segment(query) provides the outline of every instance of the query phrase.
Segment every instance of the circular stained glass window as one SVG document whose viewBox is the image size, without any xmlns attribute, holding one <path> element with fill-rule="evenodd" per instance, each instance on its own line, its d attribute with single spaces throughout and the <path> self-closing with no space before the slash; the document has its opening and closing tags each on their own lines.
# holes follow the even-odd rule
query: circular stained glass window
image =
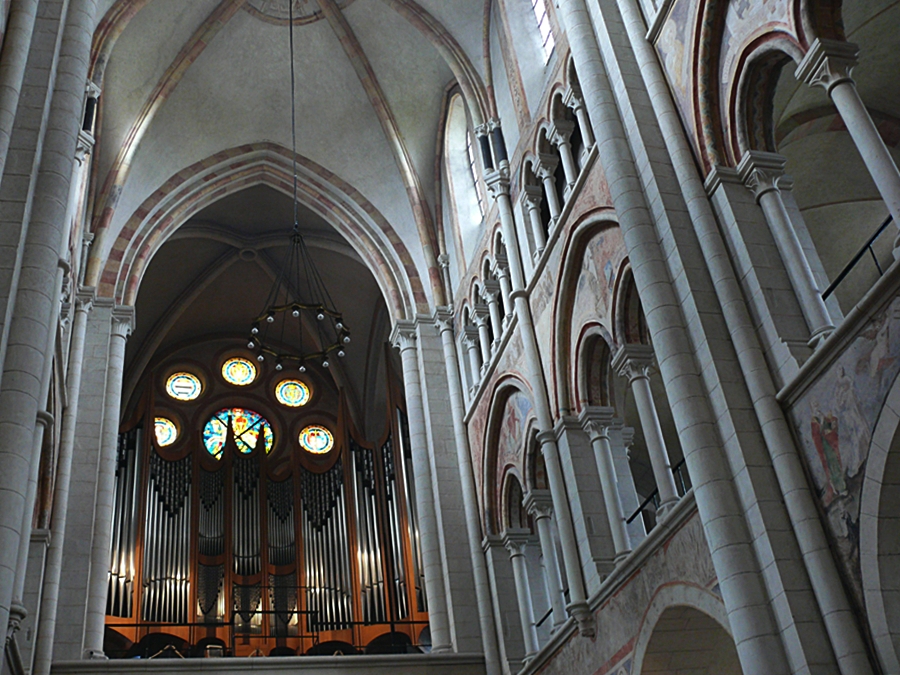
<svg viewBox="0 0 900 675">
<path fill-rule="evenodd" d="M 334 440 L 332 433 L 324 427 L 317 425 L 309 425 L 300 432 L 299 439 L 299 443 L 304 450 L 313 454 L 324 454 L 328 452 L 333 448 Z"/>
<path fill-rule="evenodd" d="M 166 383 L 166 391 L 168 395 L 177 400 L 184 401 L 190 401 L 196 399 L 200 394 L 202 390 L 202 385 L 199 379 L 193 374 L 186 372 L 179 372 L 170 376 Z"/>
<path fill-rule="evenodd" d="M 222 373 L 223 377 L 228 383 L 239 386 L 245 386 L 250 384 L 256 379 L 257 371 L 256 367 L 250 360 L 243 358 L 231 358 L 226 361 L 222 368 Z"/>
<path fill-rule="evenodd" d="M 251 452 L 262 445 L 266 453 L 270 452 L 274 444 L 274 436 L 272 428 L 269 422 L 255 411 L 241 408 L 226 408 L 216 413 L 206 424 L 203 431 L 203 442 L 207 451 L 217 459 L 221 458 L 228 436 L 229 428 L 233 436 L 237 447 L 240 452 L 246 454 Z"/>
<path fill-rule="evenodd" d="M 310 400 L 310 391 L 308 386 L 303 382 L 298 380 L 288 379 L 278 383 L 275 389 L 275 395 L 277 400 L 282 404 L 289 407 L 300 407 L 305 405 Z"/>
<path fill-rule="evenodd" d="M 177 439 L 178 433 L 176 425 L 170 419 L 163 417 L 155 417 L 154 428 L 156 440 L 159 447 L 165 447 L 174 443 Z"/>
</svg>

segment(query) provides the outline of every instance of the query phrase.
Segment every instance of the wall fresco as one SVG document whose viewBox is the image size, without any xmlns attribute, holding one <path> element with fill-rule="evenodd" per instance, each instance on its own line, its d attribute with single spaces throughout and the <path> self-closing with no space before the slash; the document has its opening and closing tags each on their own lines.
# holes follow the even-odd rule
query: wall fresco
<svg viewBox="0 0 900 675">
<path fill-rule="evenodd" d="M 792 405 L 790 415 L 815 491 L 825 514 L 830 535 L 836 545 L 838 555 L 859 606 L 863 607 L 859 561 L 859 520 L 861 491 L 872 434 L 887 396 L 900 370 L 900 298 L 895 298 L 890 304 L 874 316 L 844 351 Z"/>
<path fill-rule="evenodd" d="M 695 42 L 694 31 L 697 24 L 696 16 L 700 0 L 675 0 L 660 30 L 655 46 L 677 106 L 687 129 L 691 130 L 695 128 L 692 100 L 693 82 L 691 47 Z"/>
</svg>

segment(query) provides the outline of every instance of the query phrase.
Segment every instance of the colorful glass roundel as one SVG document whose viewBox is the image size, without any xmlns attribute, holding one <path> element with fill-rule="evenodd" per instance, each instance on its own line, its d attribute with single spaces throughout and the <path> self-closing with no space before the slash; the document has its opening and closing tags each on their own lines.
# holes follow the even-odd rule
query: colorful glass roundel
<svg viewBox="0 0 900 675">
<path fill-rule="evenodd" d="M 333 448 L 334 440 L 332 433 L 324 427 L 317 425 L 309 425 L 300 432 L 299 439 L 299 443 L 304 450 L 313 454 L 324 454 L 328 452 Z"/>
<path fill-rule="evenodd" d="M 256 379 L 257 373 L 256 366 L 248 359 L 236 357 L 229 359 L 223 364 L 222 371 L 222 376 L 228 383 L 239 386 L 245 386 L 250 384 Z"/>
<path fill-rule="evenodd" d="M 154 423 L 154 428 L 156 440 L 159 447 L 165 447 L 171 445 L 177 440 L 178 432 L 176 425 L 170 419 L 163 417 L 156 417 Z"/>
<path fill-rule="evenodd" d="M 251 452 L 260 446 L 260 436 L 262 441 L 265 452 L 269 454 L 274 444 L 274 436 L 270 422 L 254 411 L 241 408 L 226 408 L 216 413 L 206 424 L 203 431 L 203 442 L 207 451 L 217 459 L 221 459 L 230 427 L 237 447 L 240 452 L 246 454 Z"/>
<path fill-rule="evenodd" d="M 282 404 L 289 407 L 300 407 L 305 405 L 310 399 L 310 391 L 308 386 L 303 382 L 299 380 L 288 379 L 280 382 L 276 385 L 275 392 L 276 399 Z"/>
<path fill-rule="evenodd" d="M 200 394 L 202 390 L 202 385 L 199 379 L 193 374 L 186 372 L 178 372 L 170 376 L 166 383 L 166 391 L 168 395 L 177 400 L 184 401 L 190 401 L 196 399 Z"/>
</svg>

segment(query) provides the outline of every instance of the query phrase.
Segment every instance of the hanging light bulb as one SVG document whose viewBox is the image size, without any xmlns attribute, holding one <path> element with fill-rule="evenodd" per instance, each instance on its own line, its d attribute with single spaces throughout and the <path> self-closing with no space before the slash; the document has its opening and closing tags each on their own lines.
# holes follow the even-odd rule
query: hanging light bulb
<svg viewBox="0 0 900 675">
<path fill-rule="evenodd" d="M 259 326 L 258 322 L 254 322 L 251 328 L 251 333 L 256 336 L 259 332 Z"/>
<path fill-rule="evenodd" d="M 326 359 L 325 361 L 323 361 L 322 365 L 324 368 L 328 368 L 329 367 L 329 363 Z"/>
<path fill-rule="evenodd" d="M 260 362 L 264 362 L 265 358 L 263 353 L 259 353 L 257 357 L 257 360 Z"/>
<path fill-rule="evenodd" d="M 317 320 L 321 321 L 324 320 L 325 316 L 324 314 L 320 312 L 317 316 Z"/>
<path fill-rule="evenodd" d="M 269 323 L 273 323 L 275 320 L 274 313 L 270 312 L 271 313 L 268 313 L 266 317 L 266 321 Z"/>
<path fill-rule="evenodd" d="M 304 373 L 306 372 L 306 366 L 302 364 L 299 367 L 299 372 Z"/>
<path fill-rule="evenodd" d="M 248 343 L 247 347 L 250 349 L 253 349 L 256 345 L 255 341 L 251 339 Z"/>
<path fill-rule="evenodd" d="M 292 311 L 292 316 L 297 319 L 300 315 L 300 310 L 299 308 L 295 306 Z"/>
<path fill-rule="evenodd" d="M 337 354 L 339 358 L 343 358 L 345 356 L 345 352 L 343 350 L 339 350 L 337 353 Z"/>
<path fill-rule="evenodd" d="M 343 339 L 343 343 L 345 344 L 349 344 L 351 340 L 349 335 L 345 335 Z"/>
<path fill-rule="evenodd" d="M 275 370 L 279 372 L 283 370 L 283 366 L 281 360 L 278 360 L 275 366 Z"/>
</svg>

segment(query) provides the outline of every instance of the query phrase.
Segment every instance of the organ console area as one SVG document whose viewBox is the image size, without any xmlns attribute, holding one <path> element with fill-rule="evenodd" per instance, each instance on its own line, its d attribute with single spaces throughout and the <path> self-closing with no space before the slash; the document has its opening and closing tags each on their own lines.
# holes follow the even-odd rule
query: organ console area
<svg viewBox="0 0 900 675">
<path fill-rule="evenodd" d="M 382 430 L 368 438 L 357 428 L 349 402 L 330 371 L 319 368 L 288 372 L 245 351 L 224 344 L 212 358 L 201 348 L 182 350 L 157 365 L 146 375 L 119 438 L 107 615 L 106 655 L 125 658 L 171 656 L 254 656 L 416 651 L 429 645 L 427 604 L 419 544 L 413 471 L 403 398 L 388 364 L 387 390 L 375 406 L 368 402 L 366 428 Z"/>
</svg>

